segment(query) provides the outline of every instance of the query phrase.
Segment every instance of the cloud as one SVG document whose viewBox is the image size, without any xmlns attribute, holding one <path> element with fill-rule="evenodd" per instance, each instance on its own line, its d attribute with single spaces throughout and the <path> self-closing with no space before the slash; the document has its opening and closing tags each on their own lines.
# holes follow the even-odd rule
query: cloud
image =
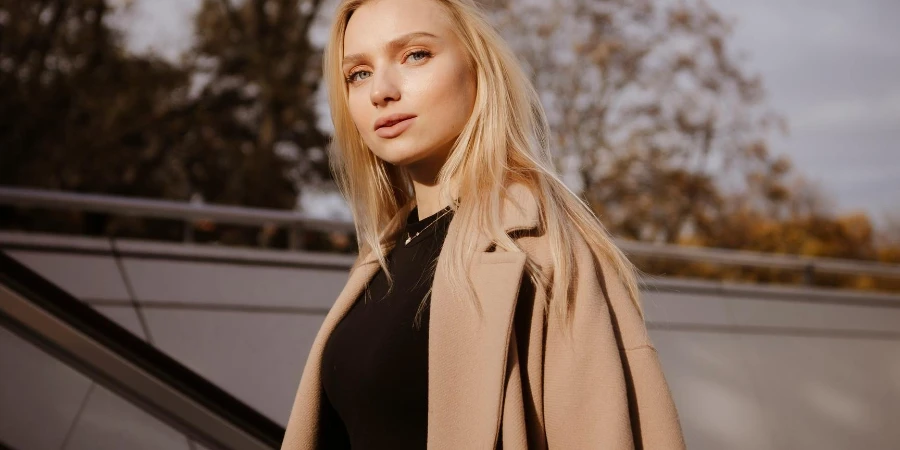
<svg viewBox="0 0 900 450">
<path fill-rule="evenodd" d="M 810 105 L 805 112 L 795 114 L 791 117 L 792 129 L 798 130 L 833 133 L 837 131 L 884 130 L 897 130 L 900 126 L 900 88 L 881 97 L 872 98 L 862 95 L 847 97 L 839 99 L 826 99 L 819 103 Z"/>
<path fill-rule="evenodd" d="M 864 209 L 876 218 L 888 211 L 900 211 L 900 112 L 900 45 L 900 28 L 895 25 L 900 13 L 900 2 L 892 0 L 869 0 L 858 2 L 838 0 L 756 0 L 752 2 L 737 2 L 730 0 L 710 0 L 711 5 L 728 17 L 736 20 L 733 49 L 747 52 L 746 68 L 762 75 L 768 91 L 770 104 L 788 117 L 790 132 L 789 138 L 775 140 L 775 148 L 793 159 L 798 170 L 820 183 L 842 211 Z"/>
</svg>

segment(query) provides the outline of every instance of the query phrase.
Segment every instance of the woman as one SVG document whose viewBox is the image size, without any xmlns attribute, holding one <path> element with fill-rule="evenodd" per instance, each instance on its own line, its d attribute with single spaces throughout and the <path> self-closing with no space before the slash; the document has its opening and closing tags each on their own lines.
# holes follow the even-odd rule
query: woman
<svg viewBox="0 0 900 450">
<path fill-rule="evenodd" d="M 331 156 L 336 177 L 354 215 L 360 251 L 345 287 L 324 322 L 311 349 L 285 435 L 282 449 L 337 448 L 421 448 L 442 449 L 549 448 L 667 449 L 684 447 L 676 410 L 643 321 L 634 269 L 590 210 L 561 182 L 552 165 L 547 145 L 548 128 L 539 99 L 513 55 L 470 0 L 345 0 L 339 5 L 323 62 L 335 130 Z"/>
</svg>

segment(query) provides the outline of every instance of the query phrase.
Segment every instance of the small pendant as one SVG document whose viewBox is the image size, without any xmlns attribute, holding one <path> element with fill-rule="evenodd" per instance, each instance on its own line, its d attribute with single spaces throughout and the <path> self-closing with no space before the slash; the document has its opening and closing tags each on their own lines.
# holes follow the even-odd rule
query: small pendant
<svg viewBox="0 0 900 450">
<path fill-rule="evenodd" d="M 408 244 L 410 242 L 411 238 L 409 237 L 405 240 L 405 244 Z"/>
</svg>

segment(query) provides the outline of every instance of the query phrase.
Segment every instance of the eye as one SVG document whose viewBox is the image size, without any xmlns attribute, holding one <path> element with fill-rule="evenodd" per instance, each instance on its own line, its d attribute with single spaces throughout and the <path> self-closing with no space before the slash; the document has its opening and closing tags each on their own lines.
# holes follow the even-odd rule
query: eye
<svg viewBox="0 0 900 450">
<path fill-rule="evenodd" d="M 370 72 L 363 70 L 359 70 L 351 73 L 347 76 L 346 80 L 348 83 L 352 83 L 363 80 L 363 79 L 367 78 L 370 74 Z M 364 77 L 361 77 L 362 74 L 369 74 Z"/>
<path fill-rule="evenodd" d="M 424 60 L 432 56 L 432 53 L 426 50 L 417 50 L 412 52 L 407 55 L 407 59 L 411 59 L 414 62 L 419 62 Z"/>
</svg>

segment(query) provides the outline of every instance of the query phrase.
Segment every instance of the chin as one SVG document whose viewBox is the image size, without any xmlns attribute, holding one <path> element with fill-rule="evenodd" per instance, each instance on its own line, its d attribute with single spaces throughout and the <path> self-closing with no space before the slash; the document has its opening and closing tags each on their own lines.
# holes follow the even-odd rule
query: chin
<svg viewBox="0 0 900 450">
<path fill-rule="evenodd" d="M 412 164 L 425 158 L 429 155 L 429 151 L 419 148 L 406 145 L 388 145 L 380 148 L 374 152 L 376 156 L 386 162 L 396 166 L 404 166 Z"/>
</svg>

